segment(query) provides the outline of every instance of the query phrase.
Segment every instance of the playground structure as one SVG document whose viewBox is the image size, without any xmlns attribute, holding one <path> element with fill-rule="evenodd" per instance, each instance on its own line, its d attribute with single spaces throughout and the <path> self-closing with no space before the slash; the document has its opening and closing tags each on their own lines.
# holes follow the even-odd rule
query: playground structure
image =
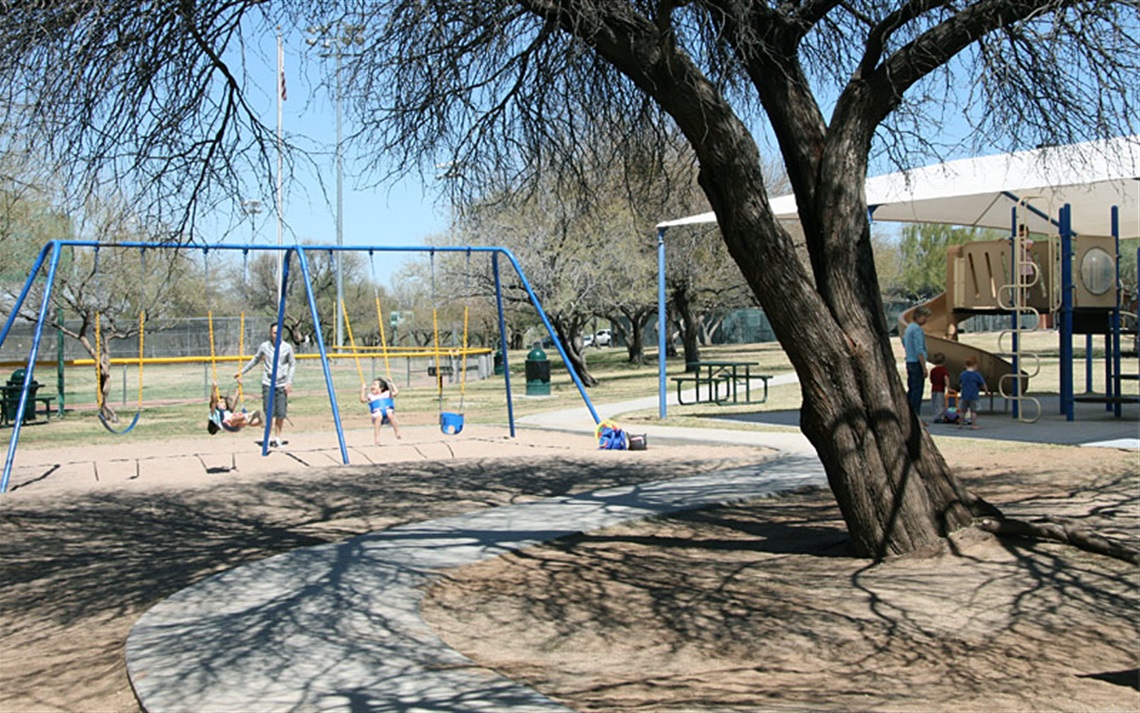
<svg viewBox="0 0 1140 713">
<path fill-rule="evenodd" d="M 512 439 L 516 434 L 509 365 L 507 363 L 507 337 L 503 303 L 500 258 L 505 257 L 509 261 L 543 324 L 551 336 L 565 366 L 595 422 L 601 421 L 586 392 L 584 385 L 568 357 L 517 259 L 510 251 L 503 247 L 333 246 L 179 245 L 141 242 L 107 243 L 72 240 L 57 240 L 46 243 L 37 257 L 22 290 L 14 302 L 0 337 L 2 346 L 42 271 L 47 266 L 33 337 L 27 357 L 24 376 L 0 484 L 0 493 L 6 493 L 18 444 L 31 384 L 35 383 L 34 372 L 44 328 L 51 318 L 52 293 L 63 251 L 70 248 L 137 250 L 141 252 L 148 250 L 261 251 L 278 252 L 281 256 L 280 286 L 276 322 L 278 335 L 270 380 L 277 381 L 277 354 L 280 350 L 290 269 L 294 259 L 299 267 L 327 390 L 342 461 L 349 462 L 337 399 L 329 366 L 332 356 L 325 346 L 306 255 L 315 252 L 428 252 L 434 260 L 435 253 L 464 253 L 469 258 L 474 254 L 489 255 L 494 283 L 499 332 L 499 348 L 503 356 L 503 371 L 509 432 Z M 441 413 L 441 429 L 445 433 L 458 433 L 462 414 Z M 262 443 L 262 456 L 269 455 L 270 419 L 266 419 Z M 437 342 L 432 353 L 437 360 L 436 374 L 441 371 L 439 360 L 445 353 Z M 445 354 L 466 357 L 459 351 L 467 351 L 465 334 L 463 350 L 448 349 Z M 140 348 L 140 358 L 125 360 L 130 363 L 145 364 Z M 241 359 L 211 355 L 212 361 Z M 272 413 L 274 395 L 270 389 L 268 409 Z M 343 358 L 355 358 L 354 352 L 336 355 Z"/>
<path fill-rule="evenodd" d="M 1118 238 L 1111 236 L 1032 236 L 1021 226 L 1010 239 L 971 242 L 948 249 L 946 292 L 899 315 L 900 335 L 920 305 L 932 311 L 924 327 L 928 353 L 942 352 L 951 375 L 951 388 L 958 389 L 957 376 L 965 367 L 966 359 L 974 356 L 990 390 L 1013 404 L 1013 417 L 1032 423 L 1040 416 L 1040 402 L 1029 393 L 1029 382 L 1039 371 L 1038 355 L 1021 349 L 1023 335 L 1050 324 L 1058 325 L 1063 356 L 1067 344 L 1072 365 L 1071 345 L 1074 334 L 1087 334 L 1090 346 L 1093 335 L 1105 336 L 1106 381 L 1104 394 L 1074 395 L 1070 368 L 1062 370 L 1061 401 L 1064 414 L 1071 414 L 1073 401 L 1100 401 L 1120 412 L 1121 403 L 1138 401 L 1138 397 L 1123 394 L 1122 380 L 1137 378 L 1135 373 L 1122 372 L 1122 334 L 1135 334 L 1135 315 L 1124 311 L 1119 270 Z M 1009 327 L 1001 334 L 999 354 L 958 342 L 959 324 L 974 315 L 999 314 L 1010 315 Z M 1077 267 L 1073 270 L 1062 269 L 1064 264 Z"/>
<path fill-rule="evenodd" d="M 952 374 L 972 351 L 956 341 L 958 323 L 975 313 L 1009 314 L 1010 324 L 1002 355 L 974 351 L 991 386 L 990 375 L 1013 401 L 1013 417 L 1021 419 L 1023 402 L 1033 405 L 1025 391 L 1037 367 L 1023 368 L 1022 359 L 1036 362 L 1036 356 L 1023 354 L 1020 343 L 1025 317 L 1039 325 L 1044 317 L 1053 322 L 1060 338 L 1060 412 L 1071 422 L 1076 400 L 1103 402 L 1119 419 L 1122 403 L 1138 399 L 1122 393 L 1121 382 L 1138 376 L 1122 371 L 1122 339 L 1126 317 L 1134 326 L 1137 315 L 1124 312 L 1119 253 L 1120 239 L 1140 237 L 1140 136 L 1125 137 L 960 160 L 867 178 L 865 189 L 866 204 L 872 221 L 957 225 L 1009 230 L 1010 239 L 965 245 L 949 255 L 947 292 L 928 303 L 934 314 L 927 324 L 928 351 L 944 351 Z M 1106 384 L 1103 394 L 1092 394 L 1091 368 L 1087 370 L 1086 395 L 1073 394 L 1074 334 L 1087 335 L 1086 354 L 1091 353 L 1093 335 L 1105 335 Z M 660 334 L 665 333 L 665 234 L 672 227 L 712 223 L 718 219 L 711 212 L 658 222 L 658 317 Z M 792 222 L 800 219 L 794 194 L 771 199 L 771 210 L 778 220 Z M 666 416 L 666 363 L 659 359 L 659 414 Z M 900 318 L 900 330 L 911 321 L 912 309 Z"/>
</svg>

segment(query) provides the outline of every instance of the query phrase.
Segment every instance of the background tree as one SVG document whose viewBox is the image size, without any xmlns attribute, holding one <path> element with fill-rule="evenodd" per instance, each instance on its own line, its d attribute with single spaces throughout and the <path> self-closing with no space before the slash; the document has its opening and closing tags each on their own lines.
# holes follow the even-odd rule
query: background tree
<svg viewBox="0 0 1140 713">
<path fill-rule="evenodd" d="M 487 195 L 483 202 L 469 207 L 462 222 L 460 242 L 475 245 L 496 245 L 509 248 L 524 267 L 527 279 L 583 383 L 589 387 L 597 384 L 596 378 L 590 373 L 583 354 L 581 334 L 595 312 L 592 294 L 600 281 L 613 272 L 617 260 L 609 249 L 608 236 L 597 215 L 575 209 L 576 201 L 571 197 L 567 201 L 553 185 L 548 189 L 520 195 Z M 533 314 L 530 298 L 519 281 L 505 270 L 501 271 L 504 300 L 514 309 Z M 482 270 L 481 291 L 487 298 L 493 294 L 489 269 Z"/>
<path fill-rule="evenodd" d="M 905 298 L 912 300 L 926 300 L 946 290 L 947 252 L 953 246 L 977 240 L 988 240 L 1008 238 L 1007 234 L 992 230 L 932 224 L 907 224 L 902 227 L 899 245 L 899 285 Z"/>
<path fill-rule="evenodd" d="M 642 161 L 630 160 L 621 165 L 609 164 L 609 190 L 620 196 L 621 220 L 610 220 L 621 237 L 619 251 L 622 263 L 615 272 L 622 278 L 605 281 L 599 293 L 604 299 L 598 314 L 608 317 L 625 342 L 630 362 L 640 364 L 644 359 L 644 332 L 657 316 L 656 291 L 658 267 L 656 235 L 646 234 L 645 228 L 678 211 L 705 212 L 709 207 L 697 184 L 697 172 L 683 138 L 674 131 L 665 130 L 649 136 L 663 136 L 666 143 L 657 151 L 642 146 L 634 153 Z M 705 275 L 710 283 L 723 275 L 719 264 L 701 264 L 711 271 Z M 697 255 L 686 255 L 683 261 L 693 277 L 700 274 L 693 262 Z M 727 260 L 727 255 L 721 251 L 720 257 Z M 671 262 L 667 267 L 671 270 L 676 266 Z"/>
<path fill-rule="evenodd" d="M 380 289 L 372 283 L 366 256 L 360 253 L 344 252 L 341 256 L 345 301 L 355 336 L 366 341 L 378 339 L 373 290 Z M 316 303 L 323 340 L 327 346 L 335 346 L 336 271 L 333 256 L 328 250 L 306 250 L 310 282 Z M 276 317 L 278 306 L 277 302 L 278 254 L 266 251 L 250 255 L 247 271 L 248 288 L 245 292 L 247 309 L 250 314 Z M 304 285 L 304 277 L 295 255 L 291 261 L 286 290 L 286 310 L 283 319 L 286 337 L 295 344 L 315 343 L 315 329 Z M 358 318 L 364 331 L 357 334 Z"/>
<path fill-rule="evenodd" d="M 880 292 L 886 300 L 892 300 L 903 299 L 904 291 L 902 284 L 902 258 L 897 236 L 881 228 L 872 227 L 871 238 L 874 255 L 875 269 L 879 282 Z"/>
<path fill-rule="evenodd" d="M 231 69 L 248 15 L 300 27 L 338 17 L 370 24 L 365 46 L 345 64 L 346 102 L 362 155 L 399 163 L 407 172 L 448 159 L 464 165 L 467 187 L 524 186 L 552 171 L 572 172 L 586 161 L 595 137 L 609 135 L 620 150 L 621 137 L 673 124 L 686 139 L 699 167 L 699 180 L 729 249 L 795 368 L 802 392 L 801 428 L 820 456 L 858 554 L 876 557 L 919 550 L 995 511 L 962 488 L 908 406 L 893 354 L 876 279 L 864 187 L 873 158 L 912 166 L 939 153 L 939 117 L 963 115 L 977 141 L 1005 147 L 1055 145 L 1134 132 L 1139 52 L 1136 3 L 1128 0 L 967 0 L 961 3 L 855 2 L 770 3 L 747 0 L 648 3 L 635 0 L 454 0 L 425 4 L 418 0 L 225 2 L 138 5 L 124 0 L 45 2 L 12 3 L 0 17 L 0 85 L 7 94 L 2 124 L 67 156 L 82 176 L 114 176 L 131 169 L 152 192 L 188 196 L 174 207 L 201 206 L 203 196 L 240 195 L 234 156 L 268 165 L 268 132 L 249 117 L 242 71 Z M 809 265 L 801 263 L 795 239 L 772 214 L 755 129 L 769 134 L 779 148 L 797 203 Z"/>
<path fill-rule="evenodd" d="M 728 254 L 718 230 L 710 229 L 706 226 L 695 226 L 672 231 L 667 240 L 667 251 L 674 253 L 676 258 L 668 262 L 666 270 L 666 286 L 671 317 L 681 338 L 686 370 L 696 370 L 695 363 L 700 360 L 700 345 L 708 343 L 711 335 L 725 314 L 732 310 L 755 306 L 754 299 L 736 264 Z"/>
<path fill-rule="evenodd" d="M 79 342 L 90 357 L 100 362 L 98 385 L 103 415 L 110 423 L 119 421 L 109 398 L 112 376 L 110 359 L 117 343 L 138 340 L 141 329 L 150 334 L 167 329 L 177 320 L 189 314 L 205 315 L 213 293 L 222 293 L 227 286 L 207 280 L 201 263 L 194 260 L 192 254 L 182 251 L 143 250 L 107 246 L 98 250 L 73 248 L 62 262 L 61 273 L 53 292 L 53 315 L 62 314 L 64 319 L 53 324 L 67 336 Z M 110 200 L 89 205 L 86 218 L 79 228 L 83 236 L 101 243 L 148 241 L 152 235 L 122 204 Z M 42 301 L 43 284 L 39 283 L 24 307 L 22 318 L 35 322 L 37 305 Z M 140 311 L 146 318 L 140 325 Z M 119 356 L 137 356 L 135 352 Z"/>
<path fill-rule="evenodd" d="M 18 292 L 23 286 L 30 268 L 45 242 L 52 239 L 65 239 L 73 237 L 73 226 L 67 215 L 56 203 L 54 186 L 49 177 L 23 152 L 0 153 L 0 282 L 5 290 Z"/>
</svg>

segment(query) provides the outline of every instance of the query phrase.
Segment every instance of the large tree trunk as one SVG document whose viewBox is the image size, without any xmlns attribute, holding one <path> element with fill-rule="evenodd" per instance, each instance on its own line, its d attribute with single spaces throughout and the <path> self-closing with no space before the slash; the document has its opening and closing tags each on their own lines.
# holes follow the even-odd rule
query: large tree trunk
<svg viewBox="0 0 1140 713">
<path fill-rule="evenodd" d="M 878 558 L 915 551 L 936 543 L 949 533 L 972 524 L 976 514 L 995 514 L 996 510 L 970 495 L 958 482 L 909 407 L 893 355 L 877 285 L 863 193 L 871 123 L 850 122 L 848 136 L 828 128 L 810 96 L 809 84 L 794 66 L 773 67 L 763 78 L 763 100 L 773 124 L 797 199 L 810 265 L 803 262 L 790 233 L 774 219 L 767 197 L 759 151 L 746 128 L 714 91 L 694 102 L 691 87 L 702 84 L 697 76 L 677 76 L 682 67 L 674 62 L 653 87 L 656 95 L 678 122 L 699 157 L 701 185 L 715 213 L 728 249 L 759 301 L 797 373 L 802 389 L 801 429 L 817 450 L 859 556 Z M 670 93 L 677 86 L 690 88 L 684 93 Z"/>
<path fill-rule="evenodd" d="M 802 389 L 801 429 L 817 449 L 859 555 L 880 558 L 929 546 L 948 533 L 971 524 L 976 513 L 995 512 L 973 498 L 958 484 L 929 436 L 910 409 L 892 350 L 879 300 L 849 275 L 831 273 L 833 299 L 825 300 L 808 279 L 779 279 L 799 267 L 785 256 L 779 258 L 758 244 L 790 242 L 790 238 L 769 235 L 754 225 L 741 236 L 732 225 L 725 236 L 758 294 L 780 342 L 796 369 Z M 858 234 L 848 238 L 854 242 L 866 238 Z M 748 258 L 748 253 L 765 255 L 762 259 Z"/>
<path fill-rule="evenodd" d="M 863 179 L 857 166 L 836 168 L 824 162 L 816 177 L 816 194 L 828 197 L 816 205 L 801 201 L 801 218 L 812 259 L 811 270 L 799 260 L 791 237 L 772 217 L 766 203 L 758 204 L 756 198 L 763 195 L 758 160 L 748 166 L 735 165 L 736 180 L 723 180 L 730 170 L 702 171 L 702 184 L 718 214 L 727 245 L 762 304 L 780 342 L 797 371 L 802 391 L 801 428 L 817 450 L 859 555 L 878 558 L 928 547 L 952 531 L 971 525 L 975 515 L 997 512 L 971 495 L 957 482 L 926 431 L 910 409 L 891 347 L 874 271 L 866 209 L 862 205 Z"/>
</svg>

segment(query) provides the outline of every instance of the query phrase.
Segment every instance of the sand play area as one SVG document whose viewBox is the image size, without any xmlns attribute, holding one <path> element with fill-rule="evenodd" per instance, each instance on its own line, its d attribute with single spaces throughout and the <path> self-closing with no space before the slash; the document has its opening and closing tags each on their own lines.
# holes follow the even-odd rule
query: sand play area
<svg viewBox="0 0 1140 713">
<path fill-rule="evenodd" d="M 446 642 L 478 663 L 578 711 L 920 710 L 1035 711 L 1140 711 L 1138 567 L 1058 545 L 1003 541 L 973 533 L 955 539 L 953 551 L 874 564 L 849 557 L 845 530 L 829 491 L 811 490 L 594 531 L 449 572 L 427 591 L 422 615 Z M 413 522 L 616 485 L 642 483 L 730 469 L 774 456 L 763 447 L 654 442 L 645 452 L 597 451 L 590 435 L 521 429 L 513 440 L 498 428 L 471 426 L 452 438 L 429 426 L 411 426 L 400 440 L 372 446 L 370 430 L 347 431 L 351 466 L 340 465 L 340 451 L 327 434 L 289 433 L 290 445 L 263 458 L 252 437 L 146 443 L 126 438 L 113 446 L 21 449 L 9 492 L 0 499 L 0 643 L 0 711 L 138 711 L 125 666 L 124 643 L 133 623 L 156 602 L 215 573 L 282 552 Z M 957 439 L 942 445 L 947 458 L 973 489 L 1012 515 L 1069 517 L 1117 538 L 1140 544 L 1140 462 L 1137 451 Z"/>
</svg>

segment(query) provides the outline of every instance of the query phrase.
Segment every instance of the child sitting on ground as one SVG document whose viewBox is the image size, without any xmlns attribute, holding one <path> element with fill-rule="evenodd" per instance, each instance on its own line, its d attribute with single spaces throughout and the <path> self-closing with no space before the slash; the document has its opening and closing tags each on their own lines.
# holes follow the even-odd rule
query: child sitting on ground
<svg viewBox="0 0 1140 713">
<path fill-rule="evenodd" d="M 244 409 L 239 411 L 235 410 L 236 402 L 236 397 L 228 395 L 224 397 L 220 395 L 218 384 L 214 382 L 212 388 L 210 403 L 210 412 L 207 425 L 208 431 L 211 435 L 216 434 L 221 428 L 231 432 L 236 432 L 247 426 L 257 426 L 262 422 L 260 411 L 256 411 L 252 414 L 248 414 Z"/>
<path fill-rule="evenodd" d="M 979 399 L 982 391 L 987 390 L 987 386 L 983 376 L 977 371 L 978 361 L 976 357 L 971 356 L 965 361 L 966 369 L 959 375 L 959 406 L 958 410 L 961 419 L 957 428 L 962 428 L 964 424 L 969 424 L 971 429 L 977 429 L 977 413 Z"/>
<path fill-rule="evenodd" d="M 369 404 L 373 428 L 375 446 L 380 444 L 379 435 L 381 427 L 385 422 L 390 424 L 397 439 L 401 438 L 395 413 L 394 397 L 399 393 L 395 384 L 382 378 L 376 378 L 370 386 L 362 386 L 361 402 Z"/>
</svg>

